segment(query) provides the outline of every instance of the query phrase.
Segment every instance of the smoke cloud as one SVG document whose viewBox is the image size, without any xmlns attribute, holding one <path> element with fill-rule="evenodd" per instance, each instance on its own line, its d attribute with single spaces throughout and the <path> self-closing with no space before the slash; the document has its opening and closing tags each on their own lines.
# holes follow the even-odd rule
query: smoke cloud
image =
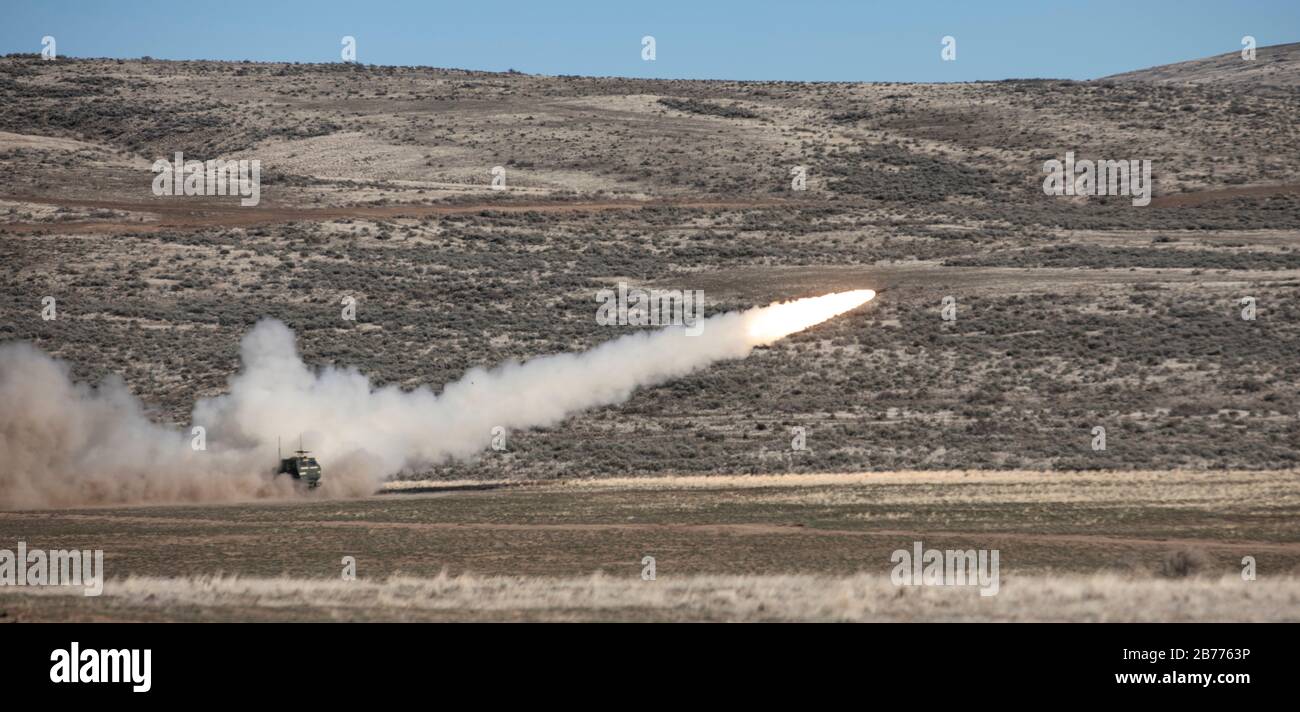
<svg viewBox="0 0 1300 712">
<path fill-rule="evenodd" d="M 490 445 L 496 425 L 511 430 L 550 426 L 583 409 L 625 402 L 635 389 L 680 377 L 718 361 L 745 357 L 754 349 L 850 310 L 875 297 L 871 290 L 856 290 L 724 314 L 704 320 L 703 332 L 692 337 L 682 326 L 630 334 L 583 352 L 552 355 L 471 370 L 437 394 L 427 386 L 408 392 L 395 387 L 376 388 L 356 368 L 311 368 L 300 359 L 292 331 L 280 321 L 263 319 L 241 339 L 241 370 L 229 380 L 227 393 L 195 403 L 191 424 L 205 428 L 206 450 L 195 451 L 192 432 L 153 423 L 119 377 L 110 377 L 97 387 L 72 382 L 67 365 L 26 343 L 0 344 L 0 509 L 34 508 L 116 503 L 223 501 L 293 495 L 292 480 L 273 476 L 277 435 L 285 435 L 286 450 L 296 450 L 298 433 L 323 465 L 323 496 L 358 496 L 372 493 L 385 477 L 438 463 L 472 457 Z"/>
</svg>

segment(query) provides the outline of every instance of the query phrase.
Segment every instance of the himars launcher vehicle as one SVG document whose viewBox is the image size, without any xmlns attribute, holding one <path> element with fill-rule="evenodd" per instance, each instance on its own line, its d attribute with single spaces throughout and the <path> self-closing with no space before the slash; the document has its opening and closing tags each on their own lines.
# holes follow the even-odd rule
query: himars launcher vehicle
<svg viewBox="0 0 1300 712">
<path fill-rule="evenodd" d="M 280 457 L 276 475 L 287 474 L 311 488 L 318 487 L 322 472 L 320 466 L 314 457 L 311 457 L 309 452 L 302 449 L 301 438 L 300 436 L 300 449 L 295 452 L 294 456 L 287 458 Z M 279 456 L 279 439 L 277 439 L 277 451 Z"/>
</svg>

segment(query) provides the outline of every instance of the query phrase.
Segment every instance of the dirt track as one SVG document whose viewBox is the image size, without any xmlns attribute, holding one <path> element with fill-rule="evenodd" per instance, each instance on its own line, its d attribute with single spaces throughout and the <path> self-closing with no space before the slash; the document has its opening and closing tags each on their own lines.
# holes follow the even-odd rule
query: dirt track
<svg viewBox="0 0 1300 712">
<path fill-rule="evenodd" d="M 356 218 L 415 218 L 484 212 L 515 213 L 576 213 L 653 208 L 673 208 L 685 210 L 710 210 L 800 208 L 808 204 L 790 200 L 723 200 L 487 201 L 483 203 L 446 204 L 355 205 L 351 207 L 315 208 L 293 208 L 282 205 L 260 205 L 246 209 L 234 201 L 116 200 L 58 199 L 46 196 L 5 195 L 0 200 L 51 205 L 62 208 L 123 210 L 127 212 L 157 214 L 157 221 L 121 221 L 15 222 L 0 226 L 0 233 L 21 234 L 52 232 L 86 234 L 151 233 L 161 230 L 185 230 L 206 227 L 245 227 L 302 221 L 313 222 Z M 1300 195 L 1300 182 L 1275 186 L 1251 186 L 1153 197 L 1152 208 L 1188 208 L 1238 197 L 1261 197 L 1275 195 Z"/>
<path fill-rule="evenodd" d="M 1282 195 L 1300 195 L 1300 184 L 1283 184 L 1279 185 L 1248 186 L 1182 193 L 1153 197 L 1151 207 L 1193 207 L 1210 203 L 1240 198 L 1252 198 Z"/>
<path fill-rule="evenodd" d="M 698 523 L 659 523 L 637 522 L 598 523 L 588 522 L 442 522 L 436 521 L 402 522 L 364 520 L 358 521 L 284 518 L 279 521 L 283 526 L 307 529 L 332 528 L 378 530 L 405 530 L 413 532 L 514 532 L 526 534 L 567 533 L 580 534 L 607 533 L 683 536 L 746 536 L 879 537 L 916 540 L 931 538 L 962 540 L 983 539 L 1004 544 L 1070 545 L 1101 547 L 1110 546 L 1165 549 L 1173 547 L 1192 547 L 1229 552 L 1286 554 L 1300 557 L 1300 542 L 1280 542 L 1257 540 L 1225 540 L 1201 537 L 1149 537 L 1117 536 L 1101 533 L 1075 533 L 893 529 L 845 529 L 808 527 L 801 524 L 760 522 Z M 50 518 L 71 523 L 98 523 L 107 528 L 125 524 L 152 527 L 205 527 L 229 529 L 262 528 L 265 522 L 119 514 L 0 512 L 0 521 L 19 521 Z"/>
<path fill-rule="evenodd" d="M 224 202 L 157 200 L 140 201 L 71 199 L 19 195 L 0 196 L 0 200 L 32 203 L 84 210 L 104 209 L 157 215 L 160 219 L 151 221 L 107 220 L 26 223 L 18 222 L 0 225 L 0 233 L 18 234 L 44 232 L 87 234 L 150 233 L 161 230 L 194 229 L 210 227 L 244 227 L 305 221 L 314 222 L 352 218 L 371 219 L 390 219 L 469 214 L 487 211 L 505 213 L 541 212 L 546 213 L 573 213 L 607 211 L 629 211 L 650 208 L 673 208 L 687 210 L 767 209 L 804 207 L 809 203 L 779 199 L 739 200 L 575 201 L 494 201 L 457 204 L 409 204 L 308 208 L 268 205 L 241 207 L 232 197 Z M 1300 195 L 1300 184 L 1229 188 L 1154 197 L 1150 206 L 1160 208 L 1192 207 L 1236 198 L 1281 195 Z"/>
<path fill-rule="evenodd" d="M 156 214 L 160 218 L 155 221 L 98 220 L 32 223 L 12 223 L 0 226 L 0 233 L 50 232 L 88 234 L 145 233 L 169 230 L 214 227 L 244 227 L 305 221 L 314 222 L 353 218 L 376 219 L 417 218 L 486 212 L 511 213 L 541 212 L 548 213 L 572 213 L 606 211 L 629 211 L 650 208 L 671 208 L 689 210 L 717 210 L 800 207 L 801 203 L 783 200 L 694 201 L 586 201 L 572 202 L 550 201 L 512 202 L 500 201 L 433 205 L 421 204 L 312 208 L 298 208 L 269 205 L 241 208 L 233 198 L 223 203 L 214 202 L 153 200 L 142 201 L 58 199 L 27 196 L 0 196 L 0 200 L 34 203 L 86 210 L 101 209 Z"/>
</svg>

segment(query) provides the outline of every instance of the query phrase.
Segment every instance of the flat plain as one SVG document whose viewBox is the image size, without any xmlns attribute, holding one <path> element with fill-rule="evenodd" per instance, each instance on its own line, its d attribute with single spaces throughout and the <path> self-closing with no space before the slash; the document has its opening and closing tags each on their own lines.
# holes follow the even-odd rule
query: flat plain
<svg viewBox="0 0 1300 712">
<path fill-rule="evenodd" d="M 79 589 L 0 589 L 0 606 L 7 620 L 282 620 L 1300 620 L 1300 491 L 1291 472 L 1103 472 L 1077 473 L 932 471 L 854 474 L 667 477 L 569 480 L 546 483 L 429 481 L 397 483 L 371 498 L 0 513 L 0 542 L 22 538 L 33 548 L 103 548 L 108 579 L 103 597 L 84 597 Z M 917 541 L 926 549 L 998 551 L 997 595 L 981 596 L 979 586 L 901 587 L 892 584 L 893 551 L 913 551 Z M 342 580 L 346 556 L 355 558 L 356 581 Z M 647 557 L 654 558 L 654 580 L 643 580 Z M 1253 580 L 1243 580 L 1244 558 L 1251 557 Z"/>
</svg>

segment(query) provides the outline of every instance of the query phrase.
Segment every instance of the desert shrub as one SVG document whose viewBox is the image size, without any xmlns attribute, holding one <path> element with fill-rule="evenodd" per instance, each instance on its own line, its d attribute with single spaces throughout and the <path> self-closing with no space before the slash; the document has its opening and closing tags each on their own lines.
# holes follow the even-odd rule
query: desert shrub
<svg viewBox="0 0 1300 712">
<path fill-rule="evenodd" d="M 1209 555 L 1200 549 L 1179 549 L 1167 553 L 1162 559 L 1157 569 L 1158 574 L 1167 578 L 1186 578 L 1204 573 L 1212 567 L 1213 561 Z"/>
<path fill-rule="evenodd" d="M 737 104 L 721 105 L 694 99 L 681 99 L 667 97 L 659 99 L 659 104 L 677 110 L 696 114 L 718 116 L 725 118 L 744 118 L 748 119 L 759 118 L 758 114 Z"/>
</svg>

